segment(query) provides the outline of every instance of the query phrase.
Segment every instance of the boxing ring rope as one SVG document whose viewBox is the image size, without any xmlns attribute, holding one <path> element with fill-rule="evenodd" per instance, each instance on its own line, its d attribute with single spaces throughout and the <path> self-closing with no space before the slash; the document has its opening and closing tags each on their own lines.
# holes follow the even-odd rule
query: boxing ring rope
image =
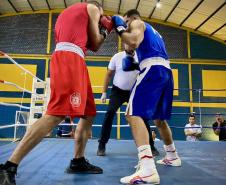
<svg viewBox="0 0 226 185">
<path fill-rule="evenodd" d="M 226 91 L 226 89 L 202 89 L 198 88 L 200 89 L 197 89 L 193 88 L 195 89 L 185 88 L 176 88 L 173 90 L 179 90 L 192 91 L 198 91 L 196 92 L 202 91 L 200 92 L 205 91 Z"/>
<path fill-rule="evenodd" d="M 14 124 L 7 125 L 1 126 L 0 125 L 0 129 L 13 128 L 13 127 L 16 128 L 19 126 L 22 127 L 27 127 L 31 125 L 32 124 L 21 124 L 20 122 L 16 122 L 16 119 Z M 10 106 L 17 106 L 28 110 L 31 108 L 29 107 L 21 106 L 17 104 L 14 104 L 0 103 L 1 105 Z M 112 125 L 113 128 L 118 128 L 118 127 L 122 128 L 126 128 L 131 127 L 127 124 L 123 125 Z M 185 129 L 187 129 L 183 126 L 170 126 L 170 128 Z M 170 113 L 173 115 L 190 115 L 190 113 Z M 58 125 L 60 125 L 77 126 L 78 124 L 76 123 L 71 124 L 63 123 L 62 123 Z M 199 125 L 201 126 L 196 128 L 206 129 L 204 128 L 212 129 L 212 126 L 203 126 Z M 94 124 L 91 126 L 101 128 L 102 126 L 102 124 Z M 214 115 L 216 114 L 208 113 L 202 113 L 202 115 Z M 117 111 L 117 114 L 123 114 L 126 112 L 122 111 Z M 97 111 L 97 113 L 106 113 L 106 111 Z M 12 141 L 16 141 L 18 139 L 15 137 L 16 135 L 16 133 L 14 134 L 14 140 Z M 156 126 L 149 126 L 152 128 L 156 128 Z M 15 128 L 14 132 L 16 132 L 16 130 Z M 226 115 L 226 114 L 222 114 L 222 115 Z M 196 114 L 195 112 L 192 113 Z M 202 120 L 202 117 L 201 118 Z"/>
<path fill-rule="evenodd" d="M 17 104 L 8 103 L 0 102 L 0 105 L 7 106 L 17 107 L 25 109 L 30 110 L 30 107 L 25 106 Z"/>
<path fill-rule="evenodd" d="M 22 91 L 24 91 L 28 93 L 31 93 L 32 95 L 32 92 L 26 89 L 25 89 L 14 83 L 3 80 L 0 79 L 0 83 L 3 83 L 4 84 L 13 86 Z"/>
<path fill-rule="evenodd" d="M 15 61 L 15 60 L 5 53 L 1 51 L 0 52 L 0 56 L 3 56 L 9 60 L 18 67 L 22 70 L 30 75 L 34 78 L 41 82 L 45 82 L 39 78 L 32 73 L 28 70 L 26 69 Z"/>
<path fill-rule="evenodd" d="M 34 95 L 41 97 L 39 98 L 43 98 L 43 96 L 36 93 L 34 93 L 26 89 L 19 86 L 14 83 L 2 80 L 0 80 L 0 84 L 1 83 L 14 86 L 14 87 L 18 88 L 18 89 L 31 94 L 36 94 Z M 0 102 L 0 105 L 9 106 L 21 107 L 21 108 L 25 109 L 30 110 L 30 107 L 24 106 L 17 104 L 8 103 Z M 202 97 L 200 95 L 201 91 L 207 91 L 205 90 L 200 89 L 196 89 L 193 91 L 198 91 L 199 93 L 199 99 Z M 170 114 L 182 115 L 186 114 L 188 115 L 192 113 L 172 113 Z M 93 86 L 93 88 L 101 88 L 104 86 Z M 99 113 L 106 113 L 106 111 L 96 111 Z M 126 112 L 116 112 L 122 114 Z M 226 92 L 226 89 L 221 89 L 223 90 L 217 90 L 220 91 L 225 90 Z M 112 86 L 109 86 L 109 88 L 112 88 Z M 95 100 L 101 100 L 96 98 Z M 199 100 L 199 104 L 199 106 L 201 102 Z M 182 90 L 180 89 L 174 89 L 177 90 Z M 206 115 L 208 114 L 204 114 L 202 115 Z M 108 100 L 110 99 L 105 99 Z M 185 90 L 184 88 L 183 90 Z M 187 90 L 189 90 L 188 88 Z M 193 113 L 195 113 L 194 111 Z"/>
<path fill-rule="evenodd" d="M 42 98 L 42 95 L 36 94 L 38 93 L 33 93 L 33 92 L 26 89 L 22 87 L 21 87 L 18 85 L 12 82 L 7 81 L 3 80 L 0 79 L 0 83 L 8 85 L 13 86 L 22 91 L 23 92 L 29 93 L 30 94 L 34 94 L 39 97 Z"/>
<path fill-rule="evenodd" d="M 13 86 L 22 91 L 25 92 L 32 94 L 34 94 L 38 96 L 38 97 L 42 97 L 41 95 L 34 93 L 26 89 L 21 87 L 18 85 L 14 83 L 3 80 L 0 80 L 0 83 L 3 83 L 4 84 Z M 30 107 L 21 105 L 20 104 L 16 104 L 8 103 L 0 102 L 0 105 L 7 106 L 19 107 L 20 108 L 30 110 Z"/>
<path fill-rule="evenodd" d="M 46 84 L 47 83 L 36 76 L 28 70 L 23 67 L 22 65 L 18 64 L 15 60 L 5 53 L 1 51 L 0 52 L 0 56 L 2 56 L 6 58 L 24 72 L 24 80 L 23 87 L 20 86 L 12 82 L 10 82 L 0 79 L 0 83 L 7 85 L 13 86 L 22 91 L 22 95 L 20 104 L 17 104 L 0 102 L 0 105 L 7 106 L 15 107 L 19 107 L 19 111 L 16 111 L 15 121 L 14 125 L 2 126 L 1 125 L 0 129 L 5 128 L 9 128 L 14 127 L 14 139 L 16 134 L 16 129 L 19 124 L 18 123 L 17 112 L 21 113 L 22 111 L 20 110 L 24 109 L 29 110 L 39 111 L 43 112 L 44 110 L 44 106 L 38 106 L 34 107 L 22 106 L 25 92 L 35 96 L 32 97 L 32 98 L 38 101 L 45 101 L 45 97 L 42 96 L 44 95 L 40 95 L 37 93 L 33 93 L 33 92 L 26 89 L 25 89 L 27 78 L 27 74 L 33 77 L 33 84 L 35 79 L 38 81 L 36 82 L 43 83 L 45 86 Z"/>
<path fill-rule="evenodd" d="M 198 95 L 199 99 L 199 107 L 198 105 L 199 111 L 199 124 L 201 127 L 202 123 L 202 116 L 201 103 L 201 90 L 199 90 L 198 93 L 199 97 Z"/>
<path fill-rule="evenodd" d="M 26 127 L 31 125 L 33 124 L 21 124 L 15 123 L 17 124 L 12 124 L 8 125 L 0 126 L 0 129 L 9 128 L 16 126 L 14 125 Z M 60 123 L 59 125 L 73 126 L 77 126 L 79 124 L 77 123 Z M 130 127 L 129 124 L 124 124 L 126 125 L 112 125 L 112 127 Z M 182 126 L 168 126 L 171 128 L 185 129 L 185 127 L 184 126 L 180 127 Z M 96 127 L 102 127 L 102 124 L 94 124 L 91 126 Z M 212 126 L 201 126 L 202 129 L 203 128 L 212 128 Z M 156 126 L 149 126 L 152 128 L 156 128 Z M 194 128 L 200 128 L 200 127 L 191 127 Z M 216 114 L 211 114 L 214 115 Z M 187 129 L 189 129 L 188 127 Z"/>
<path fill-rule="evenodd" d="M 36 109 L 27 106 L 23 106 L 22 104 L 23 102 L 24 92 L 32 94 L 35 94 L 35 96 L 40 97 L 40 101 L 44 99 L 43 95 L 40 95 L 29 90 L 25 89 L 25 84 L 24 82 L 24 87 L 20 87 L 20 86 L 14 83 L 3 80 L 0 79 L 0 83 L 8 85 L 13 86 L 22 91 L 23 93 L 21 100 L 21 105 L 20 104 L 16 104 L 0 102 L 0 105 L 6 106 L 10 106 L 19 107 L 21 112 L 21 109 L 27 109 L 25 110 Z M 201 128 L 213 128 L 209 126 L 201 126 L 202 120 L 202 115 L 216 115 L 214 114 L 208 113 L 204 113 L 202 114 L 201 105 L 201 93 L 204 91 L 226 91 L 226 89 L 196 89 L 182 88 L 174 89 L 174 90 L 183 91 L 189 91 L 198 92 L 198 102 L 199 106 L 198 107 L 199 111 L 198 116 L 199 114 L 199 121 Z M 46 83 L 46 82 L 37 77 L 32 73 L 23 67 L 19 64 L 13 59 L 5 53 L 1 51 L 0 52 L 0 56 L 3 56 L 8 59 L 14 64 L 18 67 L 25 72 L 25 82 L 26 80 L 26 74 L 30 75 L 38 81 L 41 82 Z M 0 129 L 10 128 L 14 127 L 16 133 L 16 127 L 19 126 L 26 127 L 31 125 L 33 124 L 22 124 L 15 119 L 15 123 L 13 124 L 0 126 Z M 112 125 L 112 127 L 129 127 L 128 123 L 124 125 L 119 124 L 121 125 Z M 173 115 L 189 115 L 192 113 L 170 113 Z M 70 124 L 66 123 L 62 123 L 58 125 L 62 125 L 77 126 L 77 124 L 76 123 Z M 102 127 L 102 124 L 94 124 L 91 126 L 96 127 Z M 183 129 L 186 127 L 170 126 L 172 128 L 176 128 Z M 125 111 L 118 111 L 115 113 L 120 114 L 125 114 Z M 94 88 L 103 88 L 103 86 L 91 86 Z M 103 111 L 99 110 L 101 111 L 97 111 L 97 113 L 105 113 L 108 111 Z M 37 109 L 42 108 L 44 108 L 44 106 L 40 106 Z M 112 89 L 112 85 L 107 88 Z M 154 126 L 149 126 L 152 128 L 157 128 Z M 101 99 L 97 98 L 94 100 L 99 100 Z M 194 111 L 193 114 L 197 114 Z M 15 133 L 14 135 L 14 140 L 15 138 Z M 108 99 L 107 99 L 105 100 L 110 100 Z"/>
<path fill-rule="evenodd" d="M 24 106 L 17 104 L 8 103 L 0 102 L 0 105 L 9 106 L 13 106 L 18 107 L 29 110 L 32 108 L 25 106 Z M 16 87 L 21 90 L 23 90 L 28 93 L 31 93 L 32 95 L 32 92 L 21 87 L 11 82 L 7 82 L 7 81 L 0 80 L 0 84 L 1 83 L 12 85 Z M 199 93 L 199 101 L 201 97 L 201 95 L 200 97 L 201 91 L 207 91 L 209 90 L 197 89 L 181 89 L 184 90 L 189 90 L 198 91 Z M 189 115 L 192 113 L 170 113 L 173 115 Z M 119 111 L 116 113 L 121 114 L 125 114 L 125 111 Z M 212 115 L 214 114 L 208 113 L 202 113 L 202 115 Z M 95 88 L 101 88 L 104 86 L 92 86 Z M 97 111 L 97 113 L 106 113 L 106 111 Z M 201 104 L 200 106 L 200 100 L 199 103 L 199 112 L 201 112 L 200 108 Z M 226 89 L 221 89 L 217 91 L 222 91 L 226 90 Z M 196 114 L 196 112 L 191 112 L 194 114 Z M 96 98 L 95 100 L 101 100 Z M 180 89 L 174 89 L 177 90 L 182 90 Z M 108 87 L 111 88 L 112 88 L 112 86 Z M 110 99 L 105 99 L 108 100 Z M 100 125 L 95 125 L 98 126 Z M 211 91 L 213 91 L 212 89 Z M 34 92 L 33 94 L 35 94 Z M 37 93 L 36 95 L 38 95 Z M 40 107 L 42 107 L 41 105 Z"/>
<path fill-rule="evenodd" d="M 8 55 L 5 53 L 1 51 L 0 52 L 0 56 L 3 56 L 9 60 L 23 71 L 25 72 L 25 75 L 28 74 L 32 76 L 34 78 L 41 82 L 45 83 L 44 81 L 39 78 L 19 64 L 13 59 Z M 24 92 L 31 93 L 29 94 L 34 94 L 39 97 L 43 97 L 42 96 L 36 93 L 34 93 L 28 90 L 23 87 L 21 87 L 18 85 L 12 82 L 10 82 L 3 80 L 0 79 L 0 83 L 8 85 L 13 86 L 22 91 L 23 93 L 22 98 L 22 100 L 24 96 Z M 9 106 L 13 106 L 25 109 L 30 110 L 30 107 L 24 106 L 23 107 L 22 102 L 21 100 L 21 105 L 17 104 L 6 103 L 0 102 L 0 105 Z M 26 82 L 26 77 L 25 80 Z M 25 82 L 24 85 L 25 87 Z"/>
</svg>

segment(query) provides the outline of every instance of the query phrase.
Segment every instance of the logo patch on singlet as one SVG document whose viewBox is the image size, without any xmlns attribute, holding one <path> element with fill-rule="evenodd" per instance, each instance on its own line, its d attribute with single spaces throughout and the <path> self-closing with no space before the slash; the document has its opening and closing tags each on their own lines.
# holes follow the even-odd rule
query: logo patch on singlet
<svg viewBox="0 0 226 185">
<path fill-rule="evenodd" d="M 81 96 L 79 92 L 76 92 L 72 94 L 70 98 L 70 103 L 71 103 L 73 107 L 79 107 L 81 104 Z"/>
</svg>

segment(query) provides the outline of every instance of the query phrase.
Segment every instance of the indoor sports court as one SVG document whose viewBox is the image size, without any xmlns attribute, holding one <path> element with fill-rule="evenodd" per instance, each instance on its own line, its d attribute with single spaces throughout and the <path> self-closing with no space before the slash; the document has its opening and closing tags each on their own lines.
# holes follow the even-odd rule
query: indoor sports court
<svg viewBox="0 0 226 185">
<path fill-rule="evenodd" d="M 162 36 L 165 42 L 174 78 L 173 105 L 171 118 L 168 122 L 171 129 L 177 150 L 182 162 L 182 166 L 177 168 L 155 164 L 161 179 L 160 185 L 221 185 L 226 183 L 225 167 L 226 157 L 226 142 L 220 140 L 213 128 L 213 124 L 220 118 L 224 123 L 226 118 L 226 0 L 97 0 L 103 7 L 104 15 L 122 15 L 130 9 L 135 9 L 139 11 L 143 21 L 150 23 Z M 56 46 L 54 28 L 58 17 L 61 12 L 75 3 L 86 2 L 86 0 L 0 0 L 0 163 L 4 163 L 10 156 L 31 125 L 45 114 L 50 97 L 50 70 L 51 56 Z M 50 132 L 46 136 L 25 158 L 18 169 L 16 180 L 16 185 L 70 185 L 74 184 L 85 185 L 120 185 L 120 178 L 133 173 L 138 160 L 136 146 L 134 142 L 130 127 L 126 121 L 125 114 L 127 103 L 123 104 L 118 110 L 113 122 L 113 127 L 111 131 L 111 138 L 106 147 L 106 156 L 97 156 L 98 142 L 104 117 L 109 103 L 109 97 L 113 83 L 108 87 L 106 103 L 102 103 L 100 99 L 102 95 L 103 84 L 109 62 L 112 56 L 124 49 L 121 37 L 120 38 L 114 29 L 106 38 L 100 49 L 96 52 L 88 51 L 85 60 L 88 70 L 96 106 L 97 112 L 88 141 L 85 154 L 90 162 L 103 168 L 103 174 L 67 174 L 65 170 L 74 154 L 74 134 L 79 120 L 75 117 L 71 123 L 61 123 Z M 195 123 L 202 132 L 196 141 L 187 141 L 185 125 L 189 123 L 189 115 L 195 115 Z M 155 161 L 164 157 L 163 142 L 157 129 L 154 124 L 150 122 L 151 130 L 155 132 L 155 145 L 161 155 L 155 157 Z M 69 129 L 70 135 L 58 134 L 61 127 Z M 226 125 L 218 128 L 226 131 Z"/>
</svg>

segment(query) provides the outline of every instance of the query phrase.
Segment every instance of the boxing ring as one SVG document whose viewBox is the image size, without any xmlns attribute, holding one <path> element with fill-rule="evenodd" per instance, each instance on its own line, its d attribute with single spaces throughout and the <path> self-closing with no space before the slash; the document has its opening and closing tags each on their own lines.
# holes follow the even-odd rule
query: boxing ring
<svg viewBox="0 0 226 185">
<path fill-rule="evenodd" d="M 46 138 L 23 160 L 18 171 L 17 179 L 17 185 L 61 185 L 65 184 L 70 185 L 74 184 L 85 185 L 115 185 L 120 184 L 118 180 L 122 177 L 133 173 L 135 169 L 133 168 L 137 162 L 137 151 L 133 140 L 122 140 L 111 139 L 107 147 L 107 155 L 103 157 L 97 156 L 96 153 L 98 146 L 98 142 L 95 138 L 88 141 L 86 149 L 86 157 L 90 162 L 103 168 L 104 173 L 95 175 L 69 174 L 65 173 L 64 171 L 73 156 L 74 143 L 74 139 L 52 138 Z M 208 184 L 217 185 L 221 185 L 226 183 L 226 178 L 225 173 L 226 169 L 225 165 L 226 161 L 226 142 L 202 141 L 195 142 L 179 141 L 175 141 L 178 152 L 182 160 L 182 167 L 169 167 L 156 164 L 161 180 L 161 185 L 204 185 Z M 0 126 L 0 131 L 9 128 L 14 128 L 14 135 L 13 142 L 9 141 L 0 140 L 0 163 L 5 162 L 13 151 L 17 144 L 17 132 L 18 128 L 23 128 L 24 134 L 26 129 L 35 120 L 30 117 L 30 113 L 35 114 L 35 112 L 44 113 L 48 100 L 49 92 L 41 94 L 34 93 L 34 86 L 32 91 L 25 89 L 25 84 L 23 88 L 16 84 L 0 79 L 0 83 L 7 85 L 13 86 L 21 90 L 23 95 L 25 92 L 31 94 L 31 99 L 36 98 L 40 101 L 43 101 L 43 105 L 38 107 L 34 106 L 24 106 L 22 102 L 18 104 L 0 102 L 0 105 L 6 106 L 12 106 L 19 107 L 19 110 L 15 112 L 15 123 L 7 124 Z M 40 79 L 30 72 L 22 68 L 18 63 L 5 53 L 1 52 L 0 53 L 24 71 L 26 75 L 30 75 L 35 79 L 34 84 L 38 81 L 46 85 L 47 83 Z M 207 113 L 202 113 L 200 106 L 198 115 L 199 119 L 199 124 L 204 129 L 213 129 L 209 126 L 201 125 L 203 115 L 212 115 Z M 164 154 L 162 141 L 156 141 L 155 144 L 161 154 L 155 160 L 164 157 Z M 112 126 L 118 128 L 125 127 L 129 127 L 128 124 L 114 125 Z M 171 113 L 174 115 L 188 115 L 191 113 L 185 112 L 183 113 Z M 98 110 L 97 113 L 102 114 L 106 112 L 105 110 Z M 119 110 L 116 114 L 124 114 L 124 110 Z M 101 127 L 101 124 L 94 124 L 93 127 Z M 177 127 L 177 129 L 184 129 L 184 127 Z M 200 94 L 201 90 L 195 90 Z M 76 126 L 78 124 L 72 124 Z"/>
<path fill-rule="evenodd" d="M 71 139 L 44 139 L 22 162 L 18 171 L 17 182 L 18 185 L 70 185 L 76 184 L 83 185 L 119 185 L 119 179 L 124 176 L 134 173 L 133 167 L 136 165 L 137 159 L 137 152 L 134 142 L 130 140 L 110 140 L 107 149 L 107 155 L 104 157 L 100 157 L 96 155 L 98 144 L 97 140 L 89 140 L 86 150 L 87 159 L 92 163 L 101 166 L 105 170 L 103 174 L 92 174 L 87 175 L 75 174 L 67 174 L 64 171 L 73 155 L 74 141 Z M 203 142 L 205 141 L 196 142 L 176 141 L 175 143 L 182 160 L 182 167 L 171 167 L 156 165 L 161 179 L 161 185 L 205 185 L 209 184 L 214 185 L 223 185 L 226 181 L 225 171 L 226 151 L 226 142 Z M 16 143 L 11 143 L 0 146 L 0 162 L 4 162 L 12 152 L 16 145 Z M 157 141 L 156 145 L 160 152 L 160 155 L 154 159 L 156 160 L 164 156 L 162 141 Z"/>
</svg>

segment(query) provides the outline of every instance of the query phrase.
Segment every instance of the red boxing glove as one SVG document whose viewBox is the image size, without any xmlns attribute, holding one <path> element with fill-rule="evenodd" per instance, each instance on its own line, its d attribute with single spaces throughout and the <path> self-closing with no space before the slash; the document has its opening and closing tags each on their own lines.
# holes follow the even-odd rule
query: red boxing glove
<svg viewBox="0 0 226 185">
<path fill-rule="evenodd" d="M 111 32 L 113 28 L 113 24 L 112 20 L 110 16 L 101 16 L 99 24 L 100 26 L 100 33 L 106 38 L 107 35 Z"/>
</svg>

